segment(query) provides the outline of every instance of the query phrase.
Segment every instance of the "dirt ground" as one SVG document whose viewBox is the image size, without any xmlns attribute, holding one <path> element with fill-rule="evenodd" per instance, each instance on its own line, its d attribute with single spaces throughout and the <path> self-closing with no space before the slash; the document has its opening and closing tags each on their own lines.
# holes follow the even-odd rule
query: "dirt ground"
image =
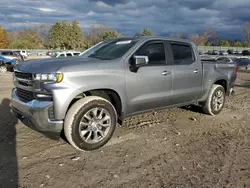
<svg viewBox="0 0 250 188">
<path fill-rule="evenodd" d="M 26 188 L 44 187 L 55 188 L 69 187 L 73 188 L 94 187 L 123 188 L 127 187 L 152 188 L 184 188 L 188 187 L 203 188 L 217 187 L 234 188 L 246 188 L 250 186 L 250 73 L 239 73 L 236 85 L 236 94 L 228 100 L 225 108 L 221 114 L 215 117 L 205 115 L 199 112 L 199 108 L 175 108 L 137 116 L 127 119 L 123 127 L 118 128 L 111 141 L 101 149 L 89 152 L 80 152 L 76 150 L 63 140 L 57 141 L 52 140 L 39 133 L 33 131 L 15 119 L 9 109 L 10 93 L 12 86 L 11 74 L 0 75 L 0 188 L 7 188 L 17 187 Z"/>
</svg>

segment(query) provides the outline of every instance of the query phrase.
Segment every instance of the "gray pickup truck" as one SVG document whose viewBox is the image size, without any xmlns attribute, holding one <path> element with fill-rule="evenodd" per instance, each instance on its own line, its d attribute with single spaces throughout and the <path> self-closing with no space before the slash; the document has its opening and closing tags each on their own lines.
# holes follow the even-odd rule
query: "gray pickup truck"
<svg viewBox="0 0 250 188">
<path fill-rule="evenodd" d="M 237 70 L 234 64 L 224 61 L 201 61 L 199 54 L 195 45 L 188 40 L 157 37 L 142 37 L 120 38 L 102 42 L 95 46 L 79 57 L 59 59 L 46 59 L 30 61 L 16 67 L 13 75 L 13 79 L 15 87 L 12 92 L 12 108 L 16 115 L 31 128 L 45 134 L 54 134 L 59 136 L 62 132 L 72 146 L 80 150 L 93 150 L 104 146 L 111 138 L 115 130 L 117 123 L 122 124 L 122 120 L 126 117 L 142 113 L 165 108 L 186 106 L 192 104 L 201 106 L 205 113 L 212 115 L 220 114 L 225 102 L 225 98 L 231 94 L 237 74 Z"/>
</svg>

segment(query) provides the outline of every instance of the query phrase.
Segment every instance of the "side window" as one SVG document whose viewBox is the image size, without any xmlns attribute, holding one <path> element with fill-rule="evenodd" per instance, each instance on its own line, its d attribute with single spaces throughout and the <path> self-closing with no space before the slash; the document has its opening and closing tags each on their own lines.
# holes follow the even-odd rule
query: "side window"
<svg viewBox="0 0 250 188">
<path fill-rule="evenodd" d="M 71 53 L 67 53 L 66 56 L 68 57 L 73 55 Z"/>
<path fill-rule="evenodd" d="M 79 53 L 72 53 L 76 56 L 79 56 L 81 54 Z"/>
<path fill-rule="evenodd" d="M 64 54 L 60 54 L 59 57 L 65 57 L 65 55 Z"/>
<path fill-rule="evenodd" d="M 173 54 L 174 60 L 174 62 L 177 66 L 178 64 L 181 65 L 186 65 L 191 64 L 195 61 L 193 55 L 192 50 L 190 46 L 185 44 L 178 44 L 172 43 L 171 46 Z"/>
<path fill-rule="evenodd" d="M 135 53 L 135 55 L 137 55 L 148 56 L 149 60 L 149 64 L 166 64 L 165 52 L 164 48 L 164 44 L 162 43 L 149 43 L 151 44 L 146 44 Z"/>
</svg>

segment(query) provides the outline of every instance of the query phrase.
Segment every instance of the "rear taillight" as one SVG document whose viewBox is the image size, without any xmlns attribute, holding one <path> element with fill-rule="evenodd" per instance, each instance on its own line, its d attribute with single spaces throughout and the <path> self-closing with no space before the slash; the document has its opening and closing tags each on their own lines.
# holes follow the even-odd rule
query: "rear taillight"
<svg viewBox="0 0 250 188">
<path fill-rule="evenodd" d="M 236 66 L 235 71 L 235 78 L 237 78 L 238 70 L 239 70 L 239 66 Z"/>
</svg>

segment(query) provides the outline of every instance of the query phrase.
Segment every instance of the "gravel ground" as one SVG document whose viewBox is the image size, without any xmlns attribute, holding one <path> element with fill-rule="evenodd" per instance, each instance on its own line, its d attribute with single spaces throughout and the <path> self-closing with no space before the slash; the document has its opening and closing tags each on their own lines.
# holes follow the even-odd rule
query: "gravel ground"
<svg viewBox="0 0 250 188">
<path fill-rule="evenodd" d="M 63 140 L 57 141 L 52 140 L 39 133 L 33 131 L 15 119 L 9 109 L 10 93 L 12 86 L 11 74 L 0 75 L 0 178 L 0 188 L 20 188 L 50 187 L 54 188 L 71 187 L 77 188 L 90 187 L 127 188 L 138 187 L 143 188 L 160 187 L 177 188 L 192 187 L 245 188 L 250 187 L 250 97 L 250 73 L 241 72 L 238 76 L 235 96 L 227 100 L 226 107 L 220 115 L 214 117 L 201 114 L 199 108 L 192 107 L 188 108 L 174 108 L 141 115 L 126 119 L 125 125 L 117 129 L 111 141 L 101 149 L 89 152 L 80 152 L 76 150 Z"/>
</svg>

